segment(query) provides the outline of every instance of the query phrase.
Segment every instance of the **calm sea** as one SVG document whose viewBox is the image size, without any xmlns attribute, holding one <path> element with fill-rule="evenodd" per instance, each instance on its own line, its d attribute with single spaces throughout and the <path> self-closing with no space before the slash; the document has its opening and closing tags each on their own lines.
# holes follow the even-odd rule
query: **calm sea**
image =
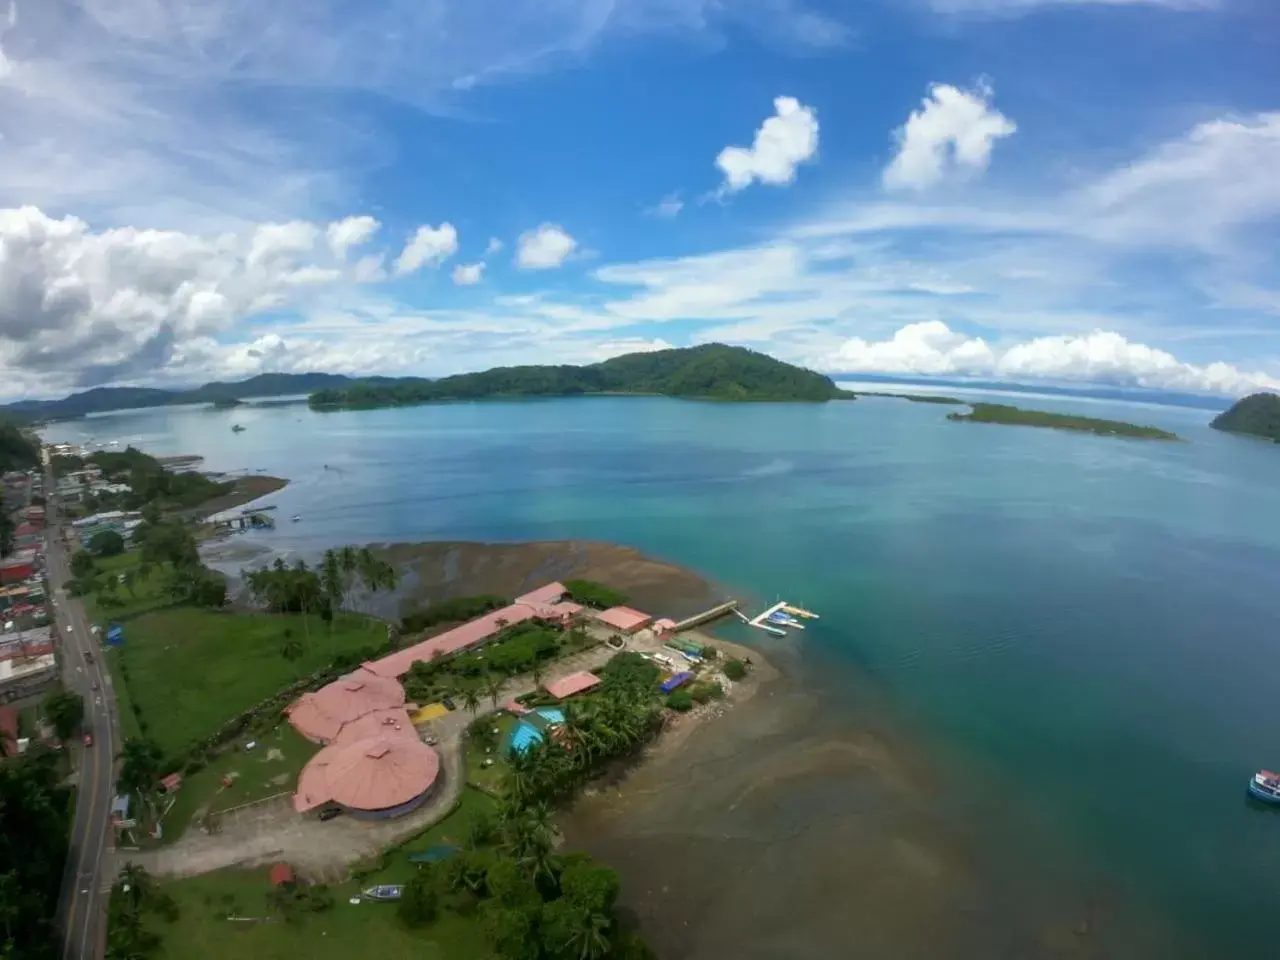
<svg viewBox="0 0 1280 960">
<path fill-rule="evenodd" d="M 838 699 L 858 687 L 873 688 L 901 728 L 917 735 L 945 774 L 938 803 L 982 824 L 981 836 L 1016 847 L 1048 835 L 1118 896 L 1143 904 L 1222 957 L 1274 938 L 1269 922 L 1280 895 L 1280 816 L 1245 801 L 1245 780 L 1257 767 L 1280 763 L 1280 448 L 1208 430 L 1212 411 L 1022 396 L 1020 405 L 1113 417 L 1173 429 L 1190 442 L 1165 444 L 945 421 L 948 408 L 879 398 L 823 405 L 742 405 L 616 398 L 443 405 L 410 409 L 316 414 L 301 406 L 148 410 L 107 415 L 49 428 L 50 440 L 117 440 L 157 453 L 200 453 L 210 470 L 260 470 L 292 480 L 272 501 L 303 520 L 257 536 L 278 550 L 309 553 L 334 544 L 388 540 L 594 538 L 624 542 L 694 568 L 757 603 L 781 596 L 822 612 L 821 623 L 786 643 L 811 670 L 816 696 Z M 1030 855 L 1036 870 L 1054 873 L 1057 859 Z"/>
</svg>

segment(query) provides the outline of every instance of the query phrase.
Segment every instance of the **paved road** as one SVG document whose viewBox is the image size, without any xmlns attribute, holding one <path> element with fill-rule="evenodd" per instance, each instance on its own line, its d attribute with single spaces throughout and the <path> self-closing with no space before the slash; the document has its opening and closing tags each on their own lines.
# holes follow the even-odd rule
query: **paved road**
<svg viewBox="0 0 1280 960">
<path fill-rule="evenodd" d="M 55 627 L 61 645 L 64 680 L 68 687 L 85 697 L 85 728 L 92 732 L 93 744 L 87 748 L 78 743 L 67 745 L 78 754 L 79 775 L 75 816 L 60 906 L 64 935 L 63 960 L 96 960 L 104 954 L 107 899 L 112 877 L 103 864 L 109 838 L 109 809 L 115 780 L 113 769 L 117 740 L 114 697 L 110 681 L 81 603 L 67 594 L 64 587 L 70 576 L 68 551 L 62 544 L 57 515 L 51 496 L 48 511 L 49 546 L 47 557 L 49 592 L 55 607 Z M 49 476 L 45 487 L 52 494 L 55 485 Z M 85 652 L 93 652 L 93 663 L 86 662 Z"/>
</svg>

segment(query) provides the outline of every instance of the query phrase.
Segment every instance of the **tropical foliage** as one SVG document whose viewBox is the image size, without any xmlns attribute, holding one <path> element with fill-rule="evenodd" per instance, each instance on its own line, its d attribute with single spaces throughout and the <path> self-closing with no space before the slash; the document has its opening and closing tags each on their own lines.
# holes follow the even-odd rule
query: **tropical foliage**
<svg viewBox="0 0 1280 960">
<path fill-rule="evenodd" d="M 84 717 L 84 702 L 81 696 L 71 691 L 64 690 L 53 692 L 47 695 L 43 703 L 45 714 L 52 724 L 59 739 L 69 740 L 79 729 Z"/>
<path fill-rule="evenodd" d="M 475 693 L 478 705 L 480 697 L 487 695 L 496 700 L 496 687 L 503 678 L 531 673 L 540 676 L 543 665 L 551 661 L 568 646 L 587 642 L 586 635 L 528 621 L 509 627 L 497 638 L 486 645 L 482 653 L 478 651 L 463 653 L 451 657 L 415 662 L 404 679 L 406 692 L 410 699 L 422 703 L 446 695 L 459 695 L 466 699 L 470 693 Z"/>
<path fill-rule="evenodd" d="M 1259 393 L 1244 398 L 1235 403 L 1230 409 L 1216 417 L 1211 423 L 1212 427 L 1219 430 L 1262 437 L 1280 443 L 1280 396 L 1270 393 Z"/>
<path fill-rule="evenodd" d="M 111 891 L 108 910 L 107 960 L 146 960 L 159 950 L 162 939 L 148 920 L 153 917 L 171 923 L 178 919 L 179 911 L 176 903 L 171 896 L 160 887 L 144 868 L 128 861 L 121 869 Z"/>
<path fill-rule="evenodd" d="M 125 551 L 125 544 L 123 536 L 114 530 L 104 530 L 95 534 L 90 538 L 88 546 L 89 550 L 94 556 L 101 557 L 117 556 Z"/>
<path fill-rule="evenodd" d="M 508 605 L 508 601 L 500 596 L 485 594 L 481 595 L 459 597 L 432 602 L 426 609 L 412 613 L 404 617 L 401 624 L 403 632 L 408 633 L 422 632 L 441 624 L 466 622 Z"/>
<path fill-rule="evenodd" d="M 61 954 L 54 924 L 67 849 L 70 818 L 70 790 L 62 785 L 56 754 L 37 743 L 21 756 L 13 757 L 0 764 L 0 810 L 3 816 L 3 828 L 0 832 L 0 956 L 28 960 L 51 960 Z"/>
<path fill-rule="evenodd" d="M 572 579 L 564 582 L 570 599 L 577 603 L 598 609 L 606 609 L 627 604 L 628 598 L 625 593 L 594 581 L 582 579 Z"/>
<path fill-rule="evenodd" d="M 28 469 L 38 466 L 40 461 L 40 447 L 38 441 L 13 422 L 6 420 L 0 420 L 0 473 Z"/>
<path fill-rule="evenodd" d="M 835 386 L 830 378 L 741 347 L 711 344 L 694 347 L 630 354 L 586 366 L 523 366 L 495 368 L 484 372 L 458 375 L 435 380 L 412 379 L 355 383 L 344 388 L 317 391 L 309 399 L 311 407 L 319 409 L 408 405 L 451 400 L 468 400 L 493 397 L 570 396 L 597 394 L 645 394 L 738 401 L 824 401 L 850 396 Z"/>
<path fill-rule="evenodd" d="M 123 496 L 122 505 L 127 508 L 137 508 L 149 502 L 165 508 L 189 508 L 230 491 L 234 486 L 233 482 L 217 483 L 197 472 L 175 472 L 167 470 L 157 459 L 132 447 L 122 451 L 101 451 L 91 454 L 84 462 L 97 465 L 108 479 L 129 484 L 131 492 Z"/>
<path fill-rule="evenodd" d="M 1177 435 L 1159 428 L 1135 425 L 1124 422 L 1022 409 L 1014 406 L 999 404 L 975 403 L 968 414 L 954 413 L 948 415 L 949 420 L 961 422 L 975 422 L 1030 426 L 1090 433 L 1105 436 L 1118 436 L 1145 439 L 1178 440 Z"/>
</svg>

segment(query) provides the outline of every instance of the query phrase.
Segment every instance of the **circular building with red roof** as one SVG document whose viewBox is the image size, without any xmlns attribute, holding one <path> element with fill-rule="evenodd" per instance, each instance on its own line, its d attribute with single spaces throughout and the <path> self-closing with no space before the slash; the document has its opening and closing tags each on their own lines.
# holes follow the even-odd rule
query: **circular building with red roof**
<svg viewBox="0 0 1280 960">
<path fill-rule="evenodd" d="M 321 750 L 301 773 L 294 799 L 295 809 L 301 814 L 334 804 L 355 817 L 368 819 L 396 817 L 414 810 L 432 795 L 440 774 L 440 761 L 437 752 L 412 734 L 389 732 L 348 742 L 334 744 Z"/>
</svg>

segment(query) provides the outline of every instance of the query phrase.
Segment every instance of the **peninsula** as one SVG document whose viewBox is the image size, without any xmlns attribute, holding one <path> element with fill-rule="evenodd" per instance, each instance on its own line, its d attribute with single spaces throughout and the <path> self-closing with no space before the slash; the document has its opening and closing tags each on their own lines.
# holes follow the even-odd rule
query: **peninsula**
<svg viewBox="0 0 1280 960">
<path fill-rule="evenodd" d="M 854 395 L 839 388 L 830 378 L 741 347 L 716 344 L 629 354 L 589 365 L 527 366 L 504 367 L 432 380 L 417 378 L 359 382 L 338 388 L 313 392 L 308 403 L 315 410 L 356 409 L 424 404 L 433 402 L 498 398 L 559 397 L 594 395 L 654 395 L 727 401 L 782 401 L 823 402 L 834 399 L 854 399 Z"/>
<path fill-rule="evenodd" d="M 1091 433 L 1098 435 L 1160 440 L 1181 440 L 1176 434 L 1154 427 L 1136 425 L 1125 422 L 1023 409 L 1013 406 L 1000 404 L 974 403 L 969 413 L 953 413 L 948 415 L 949 420 L 957 421 L 1019 425 Z"/>
<path fill-rule="evenodd" d="M 1216 417 L 1209 426 L 1222 431 L 1259 437 L 1280 443 L 1280 396 L 1270 393 L 1257 393 L 1241 399 L 1225 412 Z"/>
</svg>

